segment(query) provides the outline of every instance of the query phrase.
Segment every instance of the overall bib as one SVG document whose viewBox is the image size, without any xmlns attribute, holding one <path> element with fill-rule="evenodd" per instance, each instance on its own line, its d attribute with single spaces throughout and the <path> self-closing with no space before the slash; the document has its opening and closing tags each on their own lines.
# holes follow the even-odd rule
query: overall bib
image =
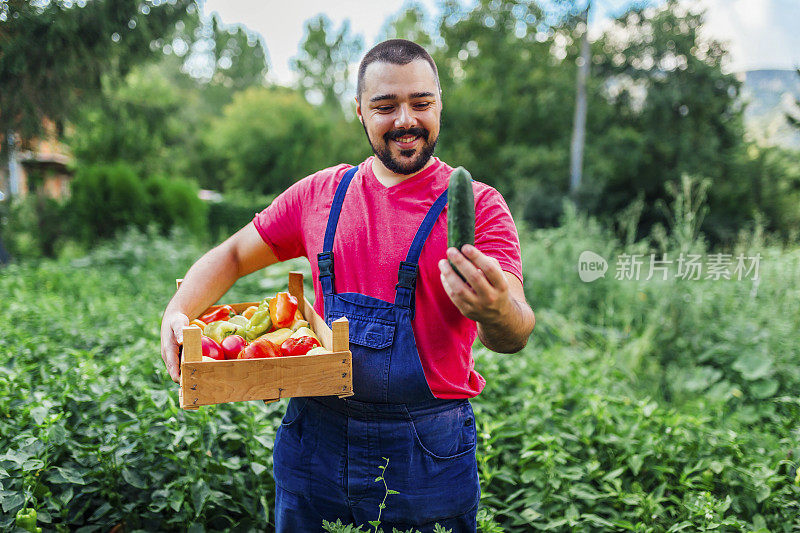
<svg viewBox="0 0 800 533">
<path fill-rule="evenodd" d="M 325 319 L 328 324 L 344 315 L 350 323 L 350 346 L 353 356 L 353 398 L 292 398 L 276 435 L 274 450 L 274 476 L 276 483 L 276 528 L 279 533 L 322 532 L 322 519 L 364 525 L 378 517 L 380 503 L 386 498 L 380 518 L 383 531 L 415 529 L 432 532 L 436 522 L 456 533 L 476 531 L 476 515 L 480 492 L 476 460 L 476 432 L 473 412 L 468 400 L 440 400 L 433 397 L 424 375 L 412 331 L 417 263 L 423 246 L 447 200 L 446 191 L 436 200 L 425 217 L 399 270 L 395 301 L 391 303 L 359 293 L 336 293 L 335 286 L 333 244 L 340 211 L 349 185 L 358 167 L 349 170 L 336 190 L 327 225 L 322 253 L 318 254 L 319 275 L 324 297 Z M 384 474 L 386 486 L 375 479 Z M 386 488 L 400 493 L 386 495 Z"/>
</svg>

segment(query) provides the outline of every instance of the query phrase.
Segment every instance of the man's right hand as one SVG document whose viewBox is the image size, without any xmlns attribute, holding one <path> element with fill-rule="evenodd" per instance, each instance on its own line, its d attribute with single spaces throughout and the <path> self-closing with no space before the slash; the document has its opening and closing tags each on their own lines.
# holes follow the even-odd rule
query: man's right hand
<svg viewBox="0 0 800 533">
<path fill-rule="evenodd" d="M 235 234 L 197 260 L 184 276 L 182 284 L 167 306 L 161 325 L 161 350 L 162 358 L 172 380 L 178 383 L 180 374 L 179 347 L 183 341 L 182 327 L 189 325 L 189 316 L 196 317 L 225 294 L 237 279 L 278 261 L 271 248 L 265 243 L 252 221 Z"/>
<path fill-rule="evenodd" d="M 163 316 L 161 327 L 161 352 L 162 358 L 172 380 L 177 383 L 179 382 L 180 369 L 179 348 L 183 341 L 183 327 L 189 325 L 189 319 L 185 314 L 177 312 L 172 312 Z"/>
</svg>

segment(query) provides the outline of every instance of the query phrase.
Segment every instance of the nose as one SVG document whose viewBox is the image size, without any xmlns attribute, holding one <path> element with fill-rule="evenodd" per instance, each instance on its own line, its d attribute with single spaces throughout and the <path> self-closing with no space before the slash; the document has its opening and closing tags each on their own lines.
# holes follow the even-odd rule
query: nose
<svg viewBox="0 0 800 533">
<path fill-rule="evenodd" d="M 416 120 L 413 114 L 412 110 L 410 106 L 405 104 L 401 104 L 398 108 L 398 113 L 395 119 L 395 123 L 394 125 L 396 129 L 407 129 L 412 127 L 416 124 Z"/>
</svg>

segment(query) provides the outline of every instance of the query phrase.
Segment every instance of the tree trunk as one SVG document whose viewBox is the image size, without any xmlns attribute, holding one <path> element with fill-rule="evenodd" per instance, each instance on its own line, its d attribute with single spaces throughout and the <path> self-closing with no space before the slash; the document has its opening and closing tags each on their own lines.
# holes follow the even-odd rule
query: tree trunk
<svg viewBox="0 0 800 533">
<path fill-rule="evenodd" d="M 583 13 L 582 20 L 584 28 L 581 38 L 576 87 L 576 100 L 570 158 L 570 194 L 574 197 L 581 185 L 587 109 L 587 83 L 591 59 L 588 35 L 588 18 L 591 2 L 590 2 Z"/>
</svg>

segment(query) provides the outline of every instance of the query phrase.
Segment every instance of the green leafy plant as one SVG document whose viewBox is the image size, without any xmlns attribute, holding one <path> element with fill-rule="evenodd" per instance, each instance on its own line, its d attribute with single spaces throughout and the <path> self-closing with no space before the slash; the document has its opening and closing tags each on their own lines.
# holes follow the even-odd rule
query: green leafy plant
<svg viewBox="0 0 800 533">
<path fill-rule="evenodd" d="M 399 492 L 388 488 L 385 477 L 385 473 L 389 463 L 389 458 L 383 457 L 381 458 L 385 461 L 385 465 L 379 465 L 378 467 L 381 471 L 381 475 L 375 478 L 375 483 L 382 482 L 384 486 L 385 493 L 383 499 L 378 507 L 378 515 L 377 519 L 373 521 L 369 521 L 370 525 L 374 526 L 376 533 L 381 523 L 380 519 L 382 513 L 386 506 L 386 500 L 389 494 L 399 494 Z"/>
</svg>

